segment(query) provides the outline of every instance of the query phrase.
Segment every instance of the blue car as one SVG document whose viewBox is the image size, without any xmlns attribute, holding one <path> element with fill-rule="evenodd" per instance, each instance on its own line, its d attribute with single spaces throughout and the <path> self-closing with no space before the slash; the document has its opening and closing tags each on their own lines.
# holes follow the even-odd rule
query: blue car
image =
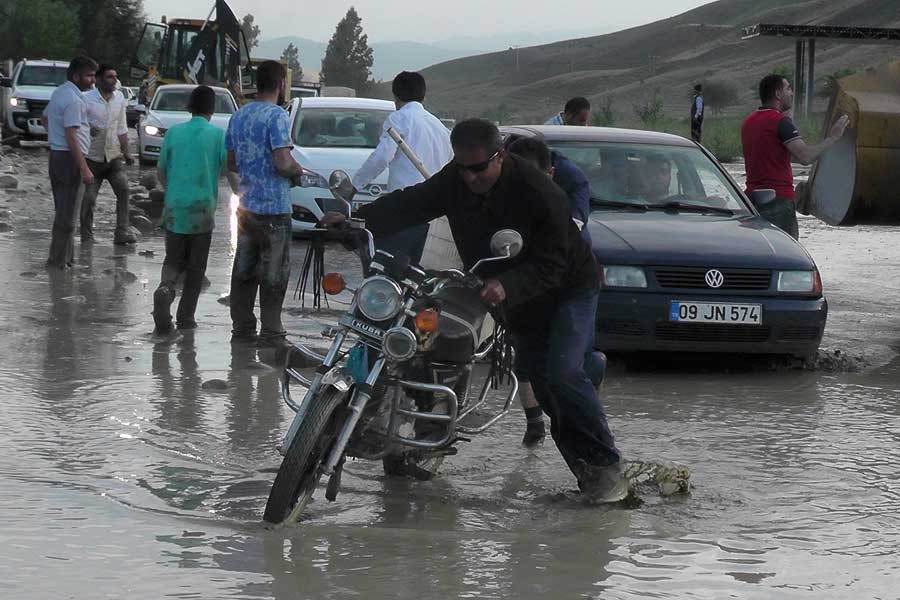
<svg viewBox="0 0 900 600">
<path fill-rule="evenodd" d="M 816 264 L 802 245 L 763 218 L 722 166 L 699 145 L 678 136 L 651 132 L 591 127 L 518 126 L 502 128 L 505 135 L 537 137 L 577 164 L 591 181 L 592 194 L 589 230 L 601 273 L 601 289 L 596 327 L 598 349 L 615 352 L 652 351 L 783 354 L 805 357 L 814 354 L 820 345 L 827 318 L 827 304 Z"/>
</svg>

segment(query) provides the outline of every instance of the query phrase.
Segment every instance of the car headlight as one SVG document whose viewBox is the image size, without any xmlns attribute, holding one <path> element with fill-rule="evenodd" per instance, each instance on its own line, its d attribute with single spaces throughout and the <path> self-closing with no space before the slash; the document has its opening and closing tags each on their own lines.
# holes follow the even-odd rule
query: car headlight
<svg viewBox="0 0 900 600">
<path fill-rule="evenodd" d="M 144 130 L 147 135 L 154 136 L 163 137 L 166 131 L 166 129 L 161 128 L 151 125 L 144 126 Z"/>
<path fill-rule="evenodd" d="M 779 271 L 777 281 L 777 291 L 789 293 L 821 293 L 822 289 L 821 280 L 817 271 Z"/>
<path fill-rule="evenodd" d="M 9 105 L 12 107 L 18 107 L 21 103 L 24 107 L 24 102 L 19 99 L 16 97 L 10 97 L 9 100 Z"/>
<path fill-rule="evenodd" d="M 315 172 L 305 168 L 302 168 L 302 173 L 300 179 L 300 187 L 315 187 L 329 189 L 328 181 L 322 176 Z"/>
<path fill-rule="evenodd" d="M 645 271 L 640 267 L 626 266 L 602 266 L 603 286 L 608 287 L 639 288 L 648 288 Z"/>
<path fill-rule="evenodd" d="M 402 291 L 396 283 L 382 276 L 375 276 L 366 280 L 357 292 L 357 306 L 364 316 L 373 321 L 384 321 L 396 316 L 402 307 Z"/>
</svg>

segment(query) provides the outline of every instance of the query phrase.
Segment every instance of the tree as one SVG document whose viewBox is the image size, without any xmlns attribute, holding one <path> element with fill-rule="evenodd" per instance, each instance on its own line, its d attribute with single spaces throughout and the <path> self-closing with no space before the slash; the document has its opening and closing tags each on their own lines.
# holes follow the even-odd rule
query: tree
<svg viewBox="0 0 900 600">
<path fill-rule="evenodd" d="M 254 16 L 251 14 L 247 14 L 242 18 L 241 28 L 246 39 L 248 47 L 248 51 L 258 46 L 260 33 L 260 27 L 254 24 Z"/>
<path fill-rule="evenodd" d="M 61 0 L 4 0 L 0 5 L 0 57 L 9 58 L 16 60 L 26 57 L 41 57 L 66 59 L 74 55 L 79 41 L 80 22 L 77 11 Z"/>
<path fill-rule="evenodd" d="M 817 92 L 817 96 L 828 99 L 831 98 L 838 87 L 838 80 L 844 77 L 854 74 L 856 70 L 850 69 L 842 69 L 833 73 L 820 77 L 818 81 L 819 85 Z"/>
<path fill-rule="evenodd" d="M 640 120 L 644 127 L 652 128 L 659 122 L 663 115 L 663 100 L 659 88 L 654 88 L 651 96 L 643 98 L 639 102 L 632 105 L 634 113 Z"/>
<path fill-rule="evenodd" d="M 361 20 L 354 7 L 351 7 L 336 27 L 334 34 L 328 44 L 322 64 L 320 77 L 322 85 L 335 86 L 346 86 L 355 89 L 358 94 L 364 94 L 374 83 L 371 77 L 371 68 L 374 61 L 372 49 L 368 45 L 367 35 L 362 32 Z"/>
<path fill-rule="evenodd" d="M 605 127 L 610 127 L 614 125 L 616 121 L 616 116 L 613 107 L 613 100 L 611 96 L 607 95 L 601 98 L 600 102 L 596 104 L 592 112 L 591 124 L 594 126 Z"/>
<path fill-rule="evenodd" d="M 737 86 L 731 82 L 723 80 L 708 80 L 703 83 L 703 96 L 704 106 L 708 108 L 715 114 L 720 114 L 724 109 L 737 104 L 740 98 Z M 693 92 L 690 93 L 691 97 L 693 97 Z"/>
<path fill-rule="evenodd" d="M 300 81 L 302 78 L 302 68 L 300 63 L 299 52 L 298 48 L 293 43 L 289 43 L 281 55 L 281 59 L 287 62 L 288 68 L 292 71 L 291 75 L 292 81 Z"/>
</svg>

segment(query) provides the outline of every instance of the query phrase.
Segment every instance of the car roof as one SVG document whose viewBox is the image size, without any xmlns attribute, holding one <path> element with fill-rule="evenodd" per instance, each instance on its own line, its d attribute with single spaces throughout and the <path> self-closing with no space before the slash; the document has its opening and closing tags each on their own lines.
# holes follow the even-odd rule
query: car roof
<svg viewBox="0 0 900 600">
<path fill-rule="evenodd" d="M 393 111 L 397 109 L 393 101 L 368 98 L 342 97 L 309 97 L 301 99 L 301 108 L 350 108 L 363 109 L 386 110 Z"/>
<path fill-rule="evenodd" d="M 501 132 L 505 134 L 540 138 L 548 142 L 585 142 L 592 141 L 622 143 L 634 143 L 694 147 L 694 143 L 680 136 L 664 133 L 650 131 L 603 127 L 560 126 L 542 125 L 511 125 L 500 127 Z"/>
<path fill-rule="evenodd" d="M 26 59 L 28 58 L 22 60 L 22 62 L 29 66 L 50 66 L 60 68 L 68 68 L 69 63 L 65 61 L 61 61 L 44 59 Z"/>
<path fill-rule="evenodd" d="M 193 84 L 164 84 L 166 85 L 159 86 L 156 91 L 157 93 L 162 90 L 192 90 L 200 86 L 199 85 Z M 227 88 L 215 86 L 209 86 L 218 93 L 225 92 L 230 93 L 230 92 Z"/>
</svg>

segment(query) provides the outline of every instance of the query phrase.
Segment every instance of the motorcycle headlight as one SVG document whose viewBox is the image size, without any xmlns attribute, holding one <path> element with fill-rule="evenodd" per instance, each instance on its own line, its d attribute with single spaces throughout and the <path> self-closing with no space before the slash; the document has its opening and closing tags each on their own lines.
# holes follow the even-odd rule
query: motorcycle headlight
<svg viewBox="0 0 900 600">
<path fill-rule="evenodd" d="M 645 273 L 643 269 L 639 267 L 629 266 L 602 266 L 603 286 L 608 287 L 639 288 L 647 288 L 647 281 Z"/>
<path fill-rule="evenodd" d="M 382 340 L 382 349 L 385 356 L 394 361 L 401 362 L 411 359 L 415 354 L 417 350 L 417 341 L 414 334 L 410 330 L 403 327 L 396 327 L 388 330 L 385 334 Z"/>
<path fill-rule="evenodd" d="M 402 307 L 402 292 L 398 285 L 385 277 L 375 276 L 364 282 L 357 292 L 357 306 L 364 316 L 373 321 L 384 321 L 396 316 Z"/>
<path fill-rule="evenodd" d="M 329 187 L 327 180 L 322 176 L 315 172 L 303 167 L 300 179 L 300 187 L 315 187 L 328 189 Z"/>
</svg>

